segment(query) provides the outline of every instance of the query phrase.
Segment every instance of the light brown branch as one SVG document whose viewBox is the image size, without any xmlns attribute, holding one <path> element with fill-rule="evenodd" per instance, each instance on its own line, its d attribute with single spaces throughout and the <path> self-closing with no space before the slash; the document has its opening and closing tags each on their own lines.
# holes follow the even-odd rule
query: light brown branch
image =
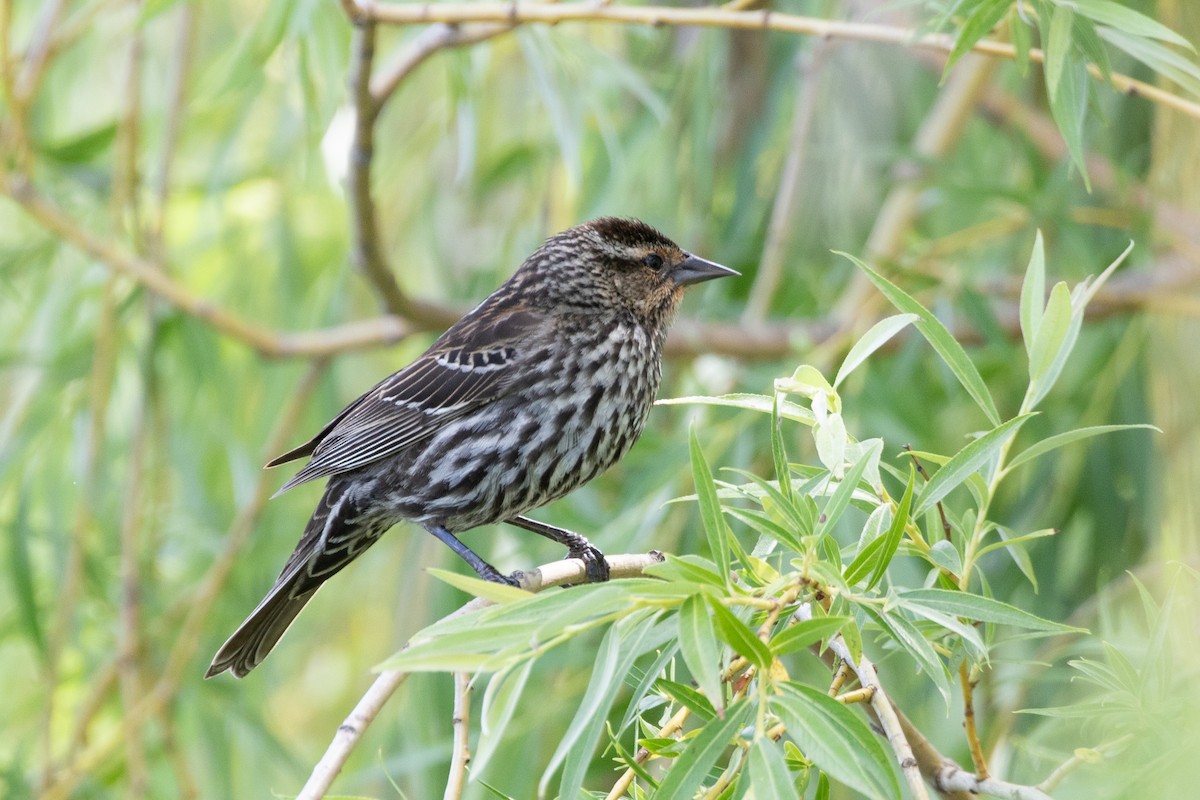
<svg viewBox="0 0 1200 800">
<path fill-rule="evenodd" d="M 957 37 L 947 34 L 918 34 L 915 30 L 879 24 L 822 19 L 770 11 L 736 11 L 719 8 L 683 8 L 652 6 L 622 6 L 587 3 L 554 4 L 542 3 L 378 3 L 373 0 L 361 0 L 358 5 L 365 17 L 381 23 L 400 25 L 435 23 L 501 22 L 510 24 L 533 23 L 554 25 L 562 22 L 585 21 L 654 26 L 689 26 L 752 30 L 768 30 L 858 41 L 891 44 L 948 52 L 953 49 Z M 1111 84 L 1118 91 L 1169 107 L 1200 120 L 1200 104 L 1116 72 L 1110 74 Z M 1011 44 L 982 38 L 971 48 L 976 53 L 1011 60 L 1016 58 L 1016 48 Z M 1041 64 L 1044 60 L 1044 52 L 1031 48 L 1028 60 Z M 1106 79 L 1097 66 L 1089 65 L 1088 71 L 1096 79 Z"/>
<path fill-rule="evenodd" d="M 471 673 L 463 672 L 454 673 L 455 697 L 452 721 L 453 731 L 452 758 L 445 792 L 443 800 L 460 800 L 465 785 L 467 770 L 470 760 L 469 737 L 469 724 L 471 681 Z"/>
<path fill-rule="evenodd" d="M 981 781 L 989 777 L 989 772 L 977 728 L 974 704 L 974 685 L 971 680 L 968 666 L 965 659 L 959 665 L 959 675 L 963 699 L 964 717 L 964 727 L 976 775 Z"/>
<path fill-rule="evenodd" d="M 317 800 L 324 797 L 365 732 L 391 696 L 411 673 L 390 669 L 381 673 L 337 730 L 326 752 L 315 766 L 308 780 L 296 800 Z M 535 593 L 550 587 L 586 582 L 586 567 L 582 559 L 563 559 L 517 575 L 521 588 Z M 611 578 L 635 577 L 642 574 L 646 568 L 663 560 L 661 553 L 607 556 Z M 492 603 L 476 597 L 444 619 L 448 619 L 476 612 Z"/>
<path fill-rule="evenodd" d="M 441 50 L 478 43 L 512 30 L 514 26 L 507 23 L 482 23 L 474 25 L 456 25 L 442 24 L 431 26 L 417 35 L 380 76 L 370 79 L 370 96 L 375 104 L 380 107 L 391 97 L 402 82 L 425 61 Z"/>
</svg>

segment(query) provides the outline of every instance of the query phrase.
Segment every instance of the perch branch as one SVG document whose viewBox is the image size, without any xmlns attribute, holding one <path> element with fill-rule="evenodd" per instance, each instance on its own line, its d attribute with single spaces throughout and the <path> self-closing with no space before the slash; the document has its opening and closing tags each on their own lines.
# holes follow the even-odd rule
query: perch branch
<svg viewBox="0 0 1200 800">
<path fill-rule="evenodd" d="M 366 730 L 391 696 L 411 673 L 390 669 L 381 673 L 337 730 L 326 752 L 314 768 L 306 784 L 297 796 L 297 800 L 317 800 L 324 797 Z M 534 593 L 550 587 L 586 582 L 586 565 L 581 559 L 563 559 L 517 575 L 521 588 Z M 611 579 L 640 576 L 647 567 L 662 561 L 662 555 L 655 552 L 647 554 L 628 554 L 607 557 Z M 448 619 L 476 612 L 492 603 L 476 597 L 443 619 Z"/>
</svg>

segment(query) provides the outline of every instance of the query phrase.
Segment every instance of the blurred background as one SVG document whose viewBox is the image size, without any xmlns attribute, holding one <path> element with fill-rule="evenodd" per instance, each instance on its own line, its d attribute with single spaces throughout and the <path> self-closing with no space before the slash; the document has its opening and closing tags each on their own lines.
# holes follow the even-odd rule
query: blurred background
<svg viewBox="0 0 1200 800">
<path fill-rule="evenodd" d="M 689 293 L 660 395 L 769 391 L 773 379 L 809 362 L 831 372 L 856 336 L 889 310 L 836 249 L 863 257 L 925 303 L 966 343 L 1005 416 L 1019 408 L 1027 371 L 1015 320 L 1020 281 L 1037 229 L 1045 236 L 1049 279 L 1073 282 L 1101 271 L 1134 239 L 1133 256 L 1097 298 L 1065 376 L 1021 435 L 1026 442 L 1084 425 L 1150 421 L 1161 428 L 1091 439 L 1026 469 L 1003 492 L 997 516 L 1016 532 L 1058 527 L 1062 534 L 1031 544 L 1028 565 L 996 552 L 984 563 L 993 594 L 1045 617 L 1091 628 L 1094 638 L 1047 644 L 1034 665 L 999 661 L 975 698 L 982 734 L 998 773 L 1034 784 L 1072 753 L 1135 729 L 1156 732 L 1136 763 L 1088 764 L 1062 785 L 1062 796 L 1156 796 L 1195 778 L 1200 737 L 1184 687 L 1200 665 L 1195 606 L 1200 474 L 1200 119 L 1096 81 L 1075 108 L 1086 180 L 1056 127 L 1039 68 L 967 55 L 943 78 L 944 52 L 772 32 L 592 24 L 478 29 L 480 42 L 439 48 L 450 28 L 382 27 L 376 32 L 374 161 L 355 160 L 354 82 L 362 38 L 333 1 L 9 0 L 0 3 L 4 98 L 0 117 L 0 659 L 0 794 L 6 797 L 257 797 L 294 795 L 383 658 L 465 598 L 423 572 L 425 566 L 464 569 L 444 546 L 402 525 L 330 584 L 263 665 L 244 681 L 200 679 L 214 651 L 271 584 L 319 496 L 314 485 L 265 501 L 291 473 L 259 469 L 268 458 L 307 439 L 349 400 L 420 353 L 446 325 L 496 287 L 548 234 L 601 214 L 643 217 L 688 249 L 744 273 Z M 664 502 L 691 491 L 686 428 L 696 423 L 711 464 L 770 471 L 767 418 L 729 409 L 656 408 L 643 438 L 619 467 L 534 516 L 585 533 L 607 552 L 703 552 L 694 506 Z M 919 336 L 905 335 L 841 387 L 852 434 L 951 453 L 987 422 Z M 416 675 L 382 713 L 336 786 L 346 796 L 440 797 L 451 745 L 451 678 Z M 543 659 L 538 713 L 517 716 L 484 779 L 511 797 L 529 797 L 586 684 L 593 653 L 573 650 Z M 1103 654 L 1102 640 L 1124 655 L 1142 683 L 1125 716 L 1086 712 L 1079 719 L 1014 715 L 1016 708 L 1081 705 L 1098 691 L 1071 679 L 1067 658 Z M 778 11 L 906 28 L 957 30 L 962 3 L 788 0 Z M 890 693 L 944 753 L 968 764 L 958 708 L 946 709 L 929 683 L 881 659 Z M 560 558 L 558 547 L 516 529 L 486 528 L 465 535 L 468 544 L 505 571 Z M 1183 0 L 1125 3 L 1197 42 L 1200 7 Z M 1156 84 L 1164 77 L 1098 39 L 1113 69 Z M 379 253 L 362 255 L 364 173 L 372 190 Z M 790 431 L 793 460 L 813 460 L 808 432 Z M 1182 66 L 1165 89 L 1193 101 Z M 1146 619 L 1137 583 L 1166 608 Z M 599 766 L 591 783 L 607 788 L 613 774 Z M 495 796 L 474 782 L 468 797 Z"/>
</svg>

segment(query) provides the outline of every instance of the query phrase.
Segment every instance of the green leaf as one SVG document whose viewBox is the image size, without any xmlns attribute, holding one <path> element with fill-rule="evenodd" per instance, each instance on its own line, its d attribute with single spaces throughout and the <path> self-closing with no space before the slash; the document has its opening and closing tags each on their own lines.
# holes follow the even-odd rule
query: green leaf
<svg viewBox="0 0 1200 800">
<path fill-rule="evenodd" d="M 946 667 L 929 642 L 914 624 L 901 613 L 881 610 L 868 604 L 861 604 L 860 608 L 891 637 L 894 642 L 912 658 L 918 668 L 931 678 L 945 701 L 949 703 L 950 692 Z"/>
<path fill-rule="evenodd" d="M 802 684 L 786 683 L 781 685 L 781 694 L 770 698 L 770 706 L 784 724 L 788 733 L 808 758 L 825 773 L 862 795 L 880 800 L 901 797 L 901 788 L 890 758 L 878 738 L 861 718 L 850 709 L 819 690 Z"/>
<path fill-rule="evenodd" d="M 721 650 L 707 604 L 701 596 L 693 595 L 684 601 L 679 610 L 678 623 L 680 651 L 688 668 L 699 687 L 707 696 L 720 716 L 724 716 L 724 702 L 720 674 L 721 660 L 720 656 Z"/>
<path fill-rule="evenodd" d="M 826 617 L 816 617 L 796 623 L 787 627 L 770 640 L 770 649 L 775 655 L 780 656 L 798 651 L 818 642 L 826 640 L 838 633 L 843 627 L 852 622 L 852 618 L 841 616 L 830 616 Z"/>
<path fill-rule="evenodd" d="M 425 570 L 432 576 L 443 582 L 468 594 L 485 599 L 498 604 L 504 604 L 532 597 L 534 593 L 512 586 L 465 575 L 437 568 L 430 567 Z"/>
<path fill-rule="evenodd" d="M 873 326 L 853 345 L 841 364 L 833 383 L 835 389 L 850 374 L 871 355 L 905 327 L 919 319 L 919 315 L 908 313 L 890 316 L 881 320 Z"/>
<path fill-rule="evenodd" d="M 551 776 L 562 763 L 563 771 L 559 792 L 560 797 L 577 797 L 611 707 L 634 662 L 642 653 L 659 646 L 672 631 L 674 626 L 658 624 L 653 611 L 643 610 L 633 614 L 610 627 L 600 645 L 587 690 L 570 725 L 560 740 L 559 744 L 539 782 L 539 795 L 545 796 Z"/>
<path fill-rule="evenodd" d="M 1122 4 L 1108 0 L 1066 0 L 1078 13 L 1100 23 L 1122 31 L 1133 37 L 1151 38 L 1165 41 L 1195 51 L 1194 45 L 1185 38 L 1156 20 Z"/>
<path fill-rule="evenodd" d="M 1044 313 L 1045 297 L 1045 259 L 1042 233 L 1039 229 L 1036 234 L 1033 248 L 1022 285 L 1019 310 L 1021 332 L 1028 355 L 1031 351 Z"/>
<path fill-rule="evenodd" d="M 681 556 L 666 554 L 665 561 L 650 566 L 645 569 L 645 574 L 671 581 L 705 584 L 724 589 L 725 585 L 721 577 L 716 571 L 717 567 L 712 561 L 699 556 L 689 554 Z"/>
<path fill-rule="evenodd" d="M 1162 433 L 1161 429 L 1152 424 L 1128 424 L 1093 426 L 1076 429 L 1049 437 L 1032 445 L 1013 458 L 1007 466 L 1005 472 L 1010 472 L 1020 466 L 1052 451 L 1069 444 L 1096 436 L 1124 430 L 1144 429 Z"/>
<path fill-rule="evenodd" d="M 728 584 L 730 572 L 730 555 L 729 541 L 732 535 L 724 518 L 717 495 L 711 471 L 702 451 L 694 426 L 690 429 L 689 440 L 691 464 L 703 527 L 713 559 L 718 567 L 720 576 Z"/>
<path fill-rule="evenodd" d="M 1045 44 L 1045 82 L 1051 103 L 1055 101 L 1061 84 L 1065 66 L 1072 47 L 1071 34 L 1074 18 L 1074 11 L 1068 6 L 1056 5 L 1053 9 Z"/>
<path fill-rule="evenodd" d="M 771 415 L 776 407 L 775 396 L 744 393 L 733 393 L 719 396 L 693 396 L 659 399 L 654 405 L 692 405 L 697 404 L 737 408 Z M 815 419 L 810 409 L 791 401 L 781 400 L 778 405 L 778 415 L 790 420 L 811 426 L 815 424 Z"/>
<path fill-rule="evenodd" d="M 712 769 L 747 721 L 754 706 L 745 699 L 729 707 L 725 720 L 711 721 L 693 738 L 685 751 L 675 760 L 654 796 L 666 800 L 692 797 L 702 785 Z M 562 797 L 576 797 L 563 793 Z"/>
<path fill-rule="evenodd" d="M 976 439 L 957 453 L 937 471 L 921 491 L 913 516 L 919 517 L 975 472 L 997 453 L 1007 440 L 1032 415 L 1026 414 L 1009 420 Z"/>
<path fill-rule="evenodd" d="M 750 781 L 753 787 L 755 797 L 764 800 L 799 800 L 800 795 L 795 786 L 795 781 L 788 770 L 781 747 L 766 736 L 755 740 L 750 752 L 748 765 Z"/>
<path fill-rule="evenodd" d="M 877 586 L 882 579 L 896 552 L 910 519 L 910 513 L 913 499 L 916 473 L 914 468 L 910 463 L 910 471 L 909 478 L 905 491 L 894 515 L 888 530 L 881 539 L 882 543 L 877 559 L 872 567 L 871 575 L 867 583 L 867 589 Z"/>
<path fill-rule="evenodd" d="M 899 597 L 909 604 L 919 604 L 931 609 L 981 622 L 1010 625 L 1026 629 L 1056 633 L 1088 633 L 1085 629 L 1046 620 L 1003 602 L 971 593 L 941 589 L 916 589 L 900 593 Z"/>
<path fill-rule="evenodd" d="M 1125 31 L 1115 28 L 1101 27 L 1097 32 L 1099 36 L 1143 63 L 1164 77 L 1168 78 L 1193 95 L 1200 95 L 1200 65 L 1159 43 L 1129 35 Z"/>
<path fill-rule="evenodd" d="M 819 536 L 828 532 L 835 525 L 849 505 L 850 501 L 860 482 L 864 472 L 868 467 L 870 460 L 870 456 L 864 456 L 854 463 L 850 469 L 839 483 L 829 500 L 822 510 L 822 519 L 817 532 Z"/>
<path fill-rule="evenodd" d="M 1031 35 L 1030 26 L 1022 19 L 1018 6 L 1014 4 L 1010 13 L 1009 26 L 1011 40 L 1015 51 L 1014 61 L 1022 78 L 1027 77 L 1029 68 L 1029 55 L 1031 48 Z"/>
<path fill-rule="evenodd" d="M 654 683 L 658 690 L 668 695 L 682 705 L 690 709 L 699 719 L 707 721 L 718 718 L 716 710 L 709 698 L 690 686 L 661 678 Z"/>
<path fill-rule="evenodd" d="M 951 541 L 941 539 L 933 544 L 928 554 L 929 559 L 933 564 L 946 570 L 954 576 L 962 575 L 962 559 L 960 553 Z"/>
<path fill-rule="evenodd" d="M 1073 313 L 1069 287 L 1063 282 L 1059 282 L 1053 288 L 1042 319 L 1034 336 L 1033 343 L 1029 351 L 1029 372 L 1031 384 L 1037 385 L 1045 380 L 1067 339 Z"/>
<path fill-rule="evenodd" d="M 471 765 L 473 771 L 480 774 L 495 752 L 517 708 L 534 663 L 534 659 L 527 659 L 519 664 L 496 673 L 489 681 L 484 693 L 481 715 L 481 736 L 473 754 Z"/>
<path fill-rule="evenodd" d="M 976 368 L 970 360 L 962 346 L 936 317 L 913 298 L 855 257 L 843 252 L 837 252 L 859 266 L 894 306 L 903 312 L 917 315 L 920 319 L 915 325 L 982 410 L 993 425 L 999 424 L 1000 418 L 993 399 Z"/>
<path fill-rule="evenodd" d="M 730 610 L 717 600 L 709 598 L 709 604 L 711 608 L 717 634 L 739 654 L 761 669 L 769 669 L 773 659 L 769 649 L 748 625 L 741 620 Z"/>
<path fill-rule="evenodd" d="M 1008 10 L 1012 0 L 981 0 L 975 8 L 970 12 L 958 34 L 953 48 L 948 58 L 947 65 L 942 77 L 943 82 L 951 67 L 996 25 Z"/>
<path fill-rule="evenodd" d="M 779 404 L 782 399 L 777 393 L 772 411 L 771 424 L 771 445 L 776 479 L 781 493 L 789 499 L 792 495 L 791 475 L 783 439 L 781 421 L 779 414 Z"/>
<path fill-rule="evenodd" d="M 1068 149 L 1072 163 L 1078 170 L 1086 188 L 1090 193 L 1091 189 L 1085 156 L 1083 140 L 1084 122 L 1091 82 L 1085 66 L 1081 60 L 1068 62 L 1063 67 L 1056 91 L 1050 99 L 1051 113 Z"/>
</svg>

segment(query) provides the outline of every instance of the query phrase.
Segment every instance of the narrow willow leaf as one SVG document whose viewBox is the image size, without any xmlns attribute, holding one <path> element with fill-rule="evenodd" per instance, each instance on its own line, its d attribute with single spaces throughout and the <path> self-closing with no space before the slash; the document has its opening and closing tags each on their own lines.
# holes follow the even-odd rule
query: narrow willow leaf
<svg viewBox="0 0 1200 800">
<path fill-rule="evenodd" d="M 498 604 L 504 604 L 532 597 L 534 593 L 512 586 L 465 575 L 437 568 L 429 567 L 425 571 L 435 578 L 470 595 L 488 600 Z"/>
<path fill-rule="evenodd" d="M 929 560 L 935 565 L 947 570 L 951 575 L 958 576 L 962 574 L 962 560 L 960 554 L 952 542 L 942 539 L 933 544 L 928 554 Z"/>
<path fill-rule="evenodd" d="M 920 319 L 915 325 L 981 409 L 993 425 L 999 424 L 1000 418 L 993 399 L 976 368 L 970 360 L 962 346 L 936 317 L 913 298 L 860 260 L 844 252 L 837 253 L 854 262 L 881 291 L 893 305 L 903 312 L 917 315 Z"/>
<path fill-rule="evenodd" d="M 750 627 L 720 602 L 710 598 L 709 602 L 717 634 L 724 641 L 732 647 L 735 652 L 744 657 L 761 669 L 768 669 L 772 661 L 771 652 Z"/>
<path fill-rule="evenodd" d="M 644 610 L 633 614 L 610 627 L 601 643 L 587 690 L 570 725 L 563 735 L 539 783 L 539 795 L 545 795 L 551 778 L 561 763 L 564 768 L 559 790 L 560 797 L 577 797 L 612 705 L 635 660 L 644 652 L 657 647 L 674 632 L 674 625 L 656 623 L 654 611 Z"/>
<path fill-rule="evenodd" d="M 968 15 L 959 32 L 943 73 L 942 80 L 946 78 L 952 66 L 995 26 L 1008 10 L 1012 0 L 981 0 L 975 8 Z"/>
<path fill-rule="evenodd" d="M 782 692 L 770 699 L 770 706 L 786 727 L 788 735 L 811 761 L 825 773 L 866 797 L 884 800 L 901 796 L 900 785 L 891 761 L 879 738 L 855 712 L 819 690 L 802 684 L 786 683 L 781 685 Z"/>
<path fill-rule="evenodd" d="M 665 561 L 650 566 L 645 569 L 645 574 L 665 580 L 705 584 L 724 589 L 725 583 L 717 571 L 717 566 L 711 561 L 702 557 L 689 554 L 681 556 L 666 554 Z"/>
<path fill-rule="evenodd" d="M 701 596 L 694 595 L 683 602 L 678 614 L 679 646 L 685 663 L 699 687 L 707 696 L 721 717 L 724 713 L 724 704 L 720 672 L 721 668 L 721 650 L 707 604 Z"/>
<path fill-rule="evenodd" d="M 837 388 L 841 382 L 871 355 L 905 327 L 919 319 L 916 314 L 906 313 L 884 318 L 874 325 L 853 345 L 843 361 L 833 383 L 833 388 Z"/>
<path fill-rule="evenodd" d="M 852 622 L 851 618 L 842 616 L 830 616 L 828 617 L 816 617 L 790 625 L 770 640 L 770 649 L 775 655 L 780 656 L 798 651 L 818 642 L 826 640 L 842 630 L 847 624 Z"/>
<path fill-rule="evenodd" d="M 1194 95 L 1200 95 L 1200 65 L 1160 43 L 1129 35 L 1125 31 L 1115 28 L 1102 27 L 1098 31 L 1099 36 L 1148 66 L 1156 72 L 1180 85 L 1183 89 Z"/>
<path fill-rule="evenodd" d="M 746 723 L 754 706 L 745 699 L 730 707 L 724 720 L 711 721 L 691 740 L 686 749 L 672 764 L 670 770 L 661 782 L 655 796 L 664 800 L 692 797 L 705 781 L 711 771 L 727 748 L 732 744 L 736 735 Z M 576 797 L 562 793 L 563 797 Z"/>
<path fill-rule="evenodd" d="M 1068 149 L 1072 163 L 1079 172 L 1086 188 L 1090 193 L 1091 189 L 1084 151 L 1083 136 L 1088 97 L 1091 85 L 1091 79 L 1082 60 L 1069 60 L 1063 67 L 1056 92 L 1051 98 L 1051 113 Z"/>
<path fill-rule="evenodd" d="M 1010 36 L 1015 52 L 1014 60 L 1021 78 L 1027 77 L 1029 68 L 1029 55 L 1032 44 L 1030 27 L 1022 18 L 1018 7 L 1015 3 L 1010 11 L 1009 26 Z"/>
<path fill-rule="evenodd" d="M 771 444 L 776 478 L 781 492 L 784 496 L 790 498 L 792 494 L 791 476 L 784 445 L 779 413 L 779 404 L 782 398 L 777 395 L 773 406 L 771 422 Z"/>
<path fill-rule="evenodd" d="M 1002 541 L 994 542 L 979 549 L 976 555 L 980 557 L 992 551 L 1017 545 L 1040 538 L 1056 535 L 1059 531 L 1053 528 L 1042 529 L 1031 533 L 1017 536 L 1011 533 L 1008 529 L 998 526 L 997 531 Z"/>
<path fill-rule="evenodd" d="M 1068 6 L 1056 5 L 1052 12 L 1045 47 L 1045 82 L 1052 105 L 1058 94 L 1071 46 L 1071 34 L 1074 18 L 1074 11 Z"/>
<path fill-rule="evenodd" d="M 776 402 L 773 396 L 746 393 L 732 393 L 719 396 L 691 396 L 660 399 L 656 401 L 655 405 L 692 405 L 697 404 L 736 408 L 755 411 L 760 413 L 771 414 L 776 407 Z M 778 415 L 787 419 L 811 426 L 815 423 L 815 418 L 809 409 L 792 401 L 782 400 L 778 403 Z"/>
<path fill-rule="evenodd" d="M 950 688 L 946 667 L 929 642 L 914 624 L 901 613 L 880 610 L 866 604 L 858 606 L 891 637 L 894 642 L 912 658 L 918 668 L 932 679 L 946 704 L 950 702 Z"/>
<path fill-rule="evenodd" d="M 1078 13 L 1100 23 L 1125 32 L 1131 36 L 1158 39 L 1196 52 L 1194 45 L 1185 38 L 1156 20 L 1122 4 L 1108 0 L 1067 0 Z"/>
<path fill-rule="evenodd" d="M 1093 426 L 1077 429 L 1052 436 L 1034 444 L 1016 456 L 1009 463 L 1005 471 L 1010 471 L 1024 464 L 1066 445 L 1100 435 L 1125 430 L 1144 429 L 1162 433 L 1161 429 L 1152 424 L 1128 424 Z"/>
<path fill-rule="evenodd" d="M 1040 386 L 1046 382 L 1053 366 L 1066 342 L 1071 325 L 1073 312 L 1069 287 L 1063 282 L 1059 282 L 1053 288 L 1042 319 L 1039 325 L 1029 352 L 1029 374 L 1031 384 Z"/>
<path fill-rule="evenodd" d="M 1112 85 L 1112 69 L 1107 50 L 1104 44 L 1099 38 L 1094 22 L 1080 15 L 1076 15 L 1073 27 L 1073 35 L 1074 43 L 1086 60 L 1097 67 L 1106 83 Z"/>
<path fill-rule="evenodd" d="M 699 719 L 707 721 L 718 718 L 717 712 L 709 698 L 690 686 L 661 678 L 654 683 L 658 690 L 668 695 L 678 703 L 690 709 Z"/>
<path fill-rule="evenodd" d="M 771 537 L 780 544 L 798 553 L 804 551 L 804 546 L 796 535 L 791 531 L 773 520 L 767 515 L 746 509 L 730 508 L 728 513 L 744 522 L 762 535 Z"/>
<path fill-rule="evenodd" d="M 718 568 L 721 578 L 728 584 L 730 572 L 730 552 L 729 541 L 732 537 L 722 512 L 710 468 L 703 454 L 694 426 L 690 429 L 689 442 L 692 471 L 699 504 L 702 523 L 712 556 Z"/>
<path fill-rule="evenodd" d="M 900 593 L 899 597 L 908 604 L 918 604 L 934 610 L 982 622 L 1010 625 L 1026 629 L 1056 633 L 1087 633 L 1086 629 L 1066 625 L 1041 618 L 1016 607 L 991 598 L 965 592 L 940 589 L 917 589 Z"/>
<path fill-rule="evenodd" d="M 1022 285 L 1019 305 L 1020 327 L 1027 354 L 1032 353 L 1032 347 L 1042 320 L 1045 302 L 1045 267 L 1044 244 L 1042 234 L 1039 229 L 1036 234 L 1033 248 Z"/>
<path fill-rule="evenodd" d="M 750 752 L 748 763 L 749 775 L 755 798 L 762 800 L 799 800 L 800 796 L 786 763 L 781 747 L 766 736 L 755 740 Z"/>
<path fill-rule="evenodd" d="M 625 704 L 626 708 L 618 726 L 618 732 L 623 732 L 638 719 L 641 714 L 647 712 L 650 708 L 666 704 L 667 700 L 658 694 L 648 698 L 657 685 L 660 678 L 679 655 L 678 641 L 665 643 L 659 650 L 655 658 L 642 672 L 642 676 L 634 687 Z"/>
<path fill-rule="evenodd" d="M 967 445 L 942 466 L 922 489 L 912 516 L 918 517 L 927 511 L 992 458 L 1009 438 L 1031 415 L 1027 414 L 1010 419 Z"/>
<path fill-rule="evenodd" d="M 823 519 L 817 531 L 818 535 L 825 535 L 835 525 L 849 505 L 850 501 L 860 482 L 865 471 L 869 465 L 869 458 L 861 458 L 850 469 L 843 478 L 822 510 Z"/>
<path fill-rule="evenodd" d="M 510 668 L 497 672 L 489 681 L 484 693 L 481 715 L 481 735 L 472 758 L 471 769 L 480 775 L 495 752 L 517 708 L 534 663 L 535 659 L 528 659 Z"/>
<path fill-rule="evenodd" d="M 881 539 L 882 544 L 876 560 L 872 566 L 870 578 L 867 583 L 867 588 L 873 588 L 881 581 L 894 557 L 910 519 L 910 515 L 915 489 L 915 469 L 910 465 L 909 479 L 905 491 L 894 515 L 888 530 Z"/>
</svg>

